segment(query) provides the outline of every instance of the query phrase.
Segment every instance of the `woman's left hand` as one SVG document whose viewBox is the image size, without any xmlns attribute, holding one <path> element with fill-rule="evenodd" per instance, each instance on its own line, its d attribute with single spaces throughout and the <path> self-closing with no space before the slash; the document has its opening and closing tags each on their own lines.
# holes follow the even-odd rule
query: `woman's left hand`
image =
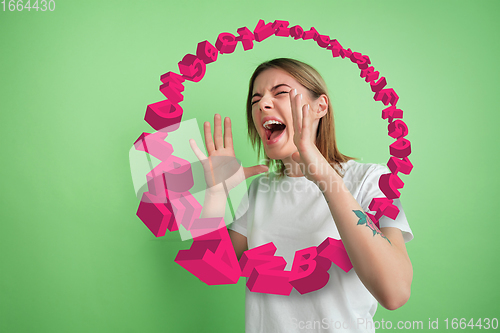
<svg viewBox="0 0 500 333">
<path fill-rule="evenodd" d="M 308 179 L 314 182 L 319 186 L 321 182 L 328 178 L 332 171 L 336 173 L 321 153 L 314 142 L 314 131 L 313 124 L 315 119 L 313 111 L 309 104 L 303 104 L 303 98 L 301 94 L 297 94 L 296 90 L 292 89 L 289 94 L 290 98 L 293 122 L 294 137 L 293 137 L 294 143 L 298 150 L 292 155 L 292 159 L 299 164 L 303 175 Z"/>
</svg>

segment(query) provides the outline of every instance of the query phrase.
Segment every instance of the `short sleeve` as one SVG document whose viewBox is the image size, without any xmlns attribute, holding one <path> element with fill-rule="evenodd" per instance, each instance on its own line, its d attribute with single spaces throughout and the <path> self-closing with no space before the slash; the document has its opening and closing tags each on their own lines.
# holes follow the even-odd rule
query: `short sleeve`
<svg viewBox="0 0 500 333">
<path fill-rule="evenodd" d="M 379 179 L 381 175 L 390 173 L 390 170 L 385 166 L 374 164 L 367 170 L 360 189 L 358 202 L 365 212 L 370 212 L 369 208 L 368 208 L 373 198 L 384 198 L 385 196 L 379 187 Z M 413 239 L 413 234 L 408 222 L 400 200 L 401 199 L 394 199 L 393 204 L 399 208 L 399 212 L 395 220 L 392 219 L 384 215 L 379 220 L 380 228 L 387 227 L 394 227 L 400 229 L 403 235 L 404 241 L 407 242 Z"/>
</svg>

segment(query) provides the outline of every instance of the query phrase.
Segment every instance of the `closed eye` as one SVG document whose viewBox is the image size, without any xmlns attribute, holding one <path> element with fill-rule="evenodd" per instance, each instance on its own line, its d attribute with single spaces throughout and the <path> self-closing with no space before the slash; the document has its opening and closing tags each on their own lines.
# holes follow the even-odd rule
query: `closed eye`
<svg viewBox="0 0 500 333">
<path fill-rule="evenodd" d="M 276 96 L 282 94 L 286 94 L 290 92 L 288 91 L 281 91 L 277 93 Z M 251 105 L 253 105 L 261 100 L 256 100 L 252 102 L 251 101 Z"/>
</svg>

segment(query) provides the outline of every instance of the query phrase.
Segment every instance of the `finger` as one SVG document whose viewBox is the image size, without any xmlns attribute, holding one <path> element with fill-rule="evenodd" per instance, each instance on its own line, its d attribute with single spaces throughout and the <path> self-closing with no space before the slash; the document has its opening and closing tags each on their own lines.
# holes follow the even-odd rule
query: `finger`
<svg viewBox="0 0 500 333">
<path fill-rule="evenodd" d="M 294 102 L 292 107 L 294 116 L 294 131 L 299 134 L 301 133 L 302 125 L 302 111 L 301 107 L 302 103 L 302 96 L 301 94 L 297 94 L 294 98 Z"/>
<path fill-rule="evenodd" d="M 199 149 L 194 139 L 190 139 L 189 141 L 191 148 L 196 156 L 200 161 L 207 159 L 207 158 L 203 152 Z"/>
<path fill-rule="evenodd" d="M 244 167 L 243 169 L 245 177 L 245 179 L 256 175 L 262 173 L 266 172 L 270 169 L 267 166 L 263 165 L 255 165 L 257 166 L 248 167 Z"/>
<path fill-rule="evenodd" d="M 231 122 L 229 117 L 225 117 L 224 126 L 224 147 L 233 149 L 233 144 L 232 133 Z"/>
<path fill-rule="evenodd" d="M 301 134 L 303 119 L 302 106 L 302 94 L 299 94 L 297 102 L 296 109 L 298 125 L 298 127 Z"/>
<path fill-rule="evenodd" d="M 212 138 L 210 123 L 209 122 L 205 122 L 204 125 L 204 132 L 205 142 L 207 150 L 208 155 L 210 156 L 215 150 L 215 147 Z"/>
<path fill-rule="evenodd" d="M 307 104 L 302 107 L 302 134 L 307 138 L 309 138 L 311 131 L 312 122 L 311 117 L 311 112 L 309 104 Z"/>
<path fill-rule="evenodd" d="M 221 121 L 221 117 L 219 114 L 215 114 L 214 119 L 214 137 L 215 149 L 225 148 L 224 147 L 223 143 L 222 128 Z"/>
<path fill-rule="evenodd" d="M 300 164 L 301 163 L 301 159 L 300 154 L 299 152 L 296 152 L 292 154 L 292 159 L 296 162 Z"/>
<path fill-rule="evenodd" d="M 298 96 L 296 89 L 292 89 L 289 94 L 290 98 L 291 107 L 293 124 L 293 128 L 295 133 L 300 133 L 298 126 L 297 128 L 298 123 L 297 112 L 297 105 L 296 101 Z"/>
</svg>

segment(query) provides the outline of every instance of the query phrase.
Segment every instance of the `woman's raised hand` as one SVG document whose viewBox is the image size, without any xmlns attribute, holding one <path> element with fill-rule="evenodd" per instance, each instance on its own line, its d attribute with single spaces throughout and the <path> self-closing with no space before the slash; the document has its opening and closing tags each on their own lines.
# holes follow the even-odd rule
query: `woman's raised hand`
<svg viewBox="0 0 500 333">
<path fill-rule="evenodd" d="M 190 139 L 190 144 L 195 154 L 202 164 L 204 169 L 204 174 L 208 189 L 212 191 L 228 191 L 235 187 L 246 179 L 255 175 L 268 171 L 268 167 L 264 165 L 257 165 L 250 167 L 243 167 L 236 158 L 234 152 L 230 117 L 224 118 L 224 136 L 222 132 L 222 122 L 220 114 L 215 114 L 214 119 L 214 129 L 213 140 L 209 121 L 204 123 L 204 131 L 205 141 L 208 157 L 198 148 L 194 139 Z M 224 190 L 224 183 L 226 188 Z"/>
<path fill-rule="evenodd" d="M 296 89 L 292 89 L 289 93 L 292 113 L 294 134 L 293 139 L 298 151 L 292 155 L 292 159 L 299 164 L 302 174 L 308 179 L 318 184 L 323 179 L 325 171 L 332 169 L 329 164 L 317 147 L 314 141 L 314 130 L 313 123 L 315 119 L 313 112 L 309 104 L 302 104 L 302 95 L 297 93 Z"/>
</svg>

